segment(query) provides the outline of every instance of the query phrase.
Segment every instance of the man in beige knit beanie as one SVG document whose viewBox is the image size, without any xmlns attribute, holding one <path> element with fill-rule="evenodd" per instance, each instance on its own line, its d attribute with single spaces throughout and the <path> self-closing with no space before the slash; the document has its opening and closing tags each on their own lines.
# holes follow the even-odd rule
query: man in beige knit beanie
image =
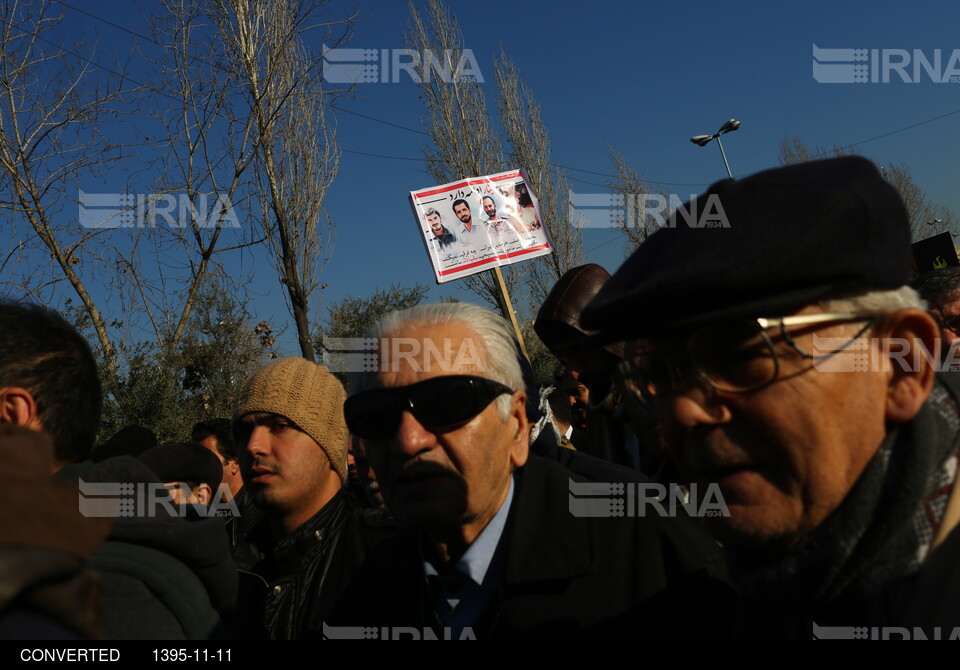
<svg viewBox="0 0 960 670">
<path fill-rule="evenodd" d="M 232 423 L 245 487 L 266 517 L 238 546 L 234 557 L 241 570 L 240 614 L 244 635 L 266 634 L 273 639 L 299 638 L 311 629 L 318 629 L 351 570 L 360 562 L 350 542 L 340 536 L 349 529 L 350 506 L 342 487 L 347 475 L 348 436 L 343 413 L 345 392 L 340 382 L 324 367 L 296 356 L 269 363 L 249 378 L 241 390 Z"/>
</svg>

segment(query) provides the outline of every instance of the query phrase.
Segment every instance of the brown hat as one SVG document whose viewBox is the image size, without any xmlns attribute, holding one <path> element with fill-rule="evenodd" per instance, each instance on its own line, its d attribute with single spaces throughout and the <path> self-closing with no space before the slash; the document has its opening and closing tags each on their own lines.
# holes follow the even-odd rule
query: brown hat
<svg viewBox="0 0 960 670">
<path fill-rule="evenodd" d="M 343 412 L 346 394 L 341 382 L 324 367 L 300 357 L 290 357 L 270 363 L 252 375 L 245 383 L 240 393 L 233 419 L 234 423 L 248 413 L 265 412 L 283 416 L 295 423 L 297 427 L 312 438 L 324 451 L 343 482 L 347 476 L 347 459 L 348 433 Z"/>
<path fill-rule="evenodd" d="M 586 264 L 568 270 L 553 287 L 544 301 L 535 320 L 534 329 L 541 340 L 555 355 L 558 348 L 565 348 L 575 344 L 590 345 L 586 337 L 597 332 L 583 327 L 580 321 L 581 312 L 600 291 L 610 278 L 609 273 L 601 266 L 594 264 Z M 622 344 L 607 344 L 603 348 L 618 358 L 622 358 Z"/>
</svg>

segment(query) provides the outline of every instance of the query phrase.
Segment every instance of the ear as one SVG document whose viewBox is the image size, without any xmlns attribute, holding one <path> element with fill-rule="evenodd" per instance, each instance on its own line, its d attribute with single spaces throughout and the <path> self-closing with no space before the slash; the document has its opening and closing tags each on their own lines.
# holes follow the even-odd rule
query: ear
<svg viewBox="0 0 960 670">
<path fill-rule="evenodd" d="M 900 423 L 912 420 L 926 401 L 932 389 L 939 362 L 940 331 L 934 319 L 926 312 L 916 309 L 903 309 L 885 317 L 880 329 L 883 357 L 890 368 L 887 372 L 887 392 L 885 416 L 887 420 Z"/>
<path fill-rule="evenodd" d="M 194 491 L 194 494 L 199 504 L 206 506 L 209 505 L 213 498 L 213 490 L 207 483 L 200 483 Z"/>
<path fill-rule="evenodd" d="M 231 476 L 236 476 L 240 472 L 240 468 L 238 459 L 230 459 L 228 462 L 228 469 Z"/>
<path fill-rule="evenodd" d="M 509 428 L 512 432 L 510 453 L 512 466 L 517 469 L 526 463 L 529 453 L 530 424 L 526 412 L 526 393 L 522 389 L 513 393 L 511 404 L 511 412 L 508 421 Z"/>
<path fill-rule="evenodd" d="M 38 415 L 37 404 L 31 393 L 22 387 L 10 387 L 0 390 L 0 425 L 13 425 L 38 430 L 42 428 Z"/>
</svg>

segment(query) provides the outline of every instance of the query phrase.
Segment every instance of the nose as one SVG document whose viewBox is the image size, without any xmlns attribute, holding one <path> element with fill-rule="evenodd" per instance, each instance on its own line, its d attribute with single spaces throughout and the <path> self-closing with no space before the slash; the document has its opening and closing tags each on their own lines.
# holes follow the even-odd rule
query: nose
<svg viewBox="0 0 960 670">
<path fill-rule="evenodd" d="M 437 436 L 420 423 L 410 411 L 404 411 L 401 416 L 401 420 L 390 446 L 392 452 L 405 457 L 412 457 L 424 451 L 428 451 L 437 445 Z"/>
<path fill-rule="evenodd" d="M 241 451 L 253 459 L 265 455 L 269 452 L 269 428 L 266 426 L 254 426 L 250 433 L 245 448 Z"/>
</svg>

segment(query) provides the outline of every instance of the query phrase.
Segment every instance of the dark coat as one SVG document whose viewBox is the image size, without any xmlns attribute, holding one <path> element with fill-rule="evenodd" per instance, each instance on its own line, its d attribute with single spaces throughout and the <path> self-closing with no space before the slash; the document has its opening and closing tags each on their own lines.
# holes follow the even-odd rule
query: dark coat
<svg viewBox="0 0 960 670">
<path fill-rule="evenodd" d="M 90 560 L 90 567 L 99 574 L 103 582 L 103 600 L 107 639 L 217 639 L 229 636 L 227 622 L 237 598 L 237 574 L 221 519 L 216 517 L 194 520 L 164 515 L 162 507 L 156 507 L 150 514 L 116 518 L 107 540 Z M 159 479 L 142 462 L 129 456 L 118 456 L 95 464 L 88 462 L 61 469 L 57 477 L 88 482 L 116 482 L 160 485 Z"/>
<path fill-rule="evenodd" d="M 112 519 L 84 516 L 78 506 L 78 487 L 49 476 L 55 459 L 50 435 L 7 425 L 0 427 L 0 639 L 78 639 L 103 637 L 103 621 L 100 578 L 86 567 L 86 562 L 99 548 L 110 530 Z"/>
<path fill-rule="evenodd" d="M 601 638 L 726 637 L 735 632 L 739 615 L 733 590 L 727 582 L 720 547 L 692 526 L 688 518 L 632 517 L 595 518 L 574 516 L 569 509 L 569 480 L 585 481 L 557 464 L 531 455 L 526 465 L 515 472 L 516 492 L 501 542 L 508 541 L 499 597 L 473 632 L 477 638 Z M 406 532 L 380 546 L 356 575 L 332 620 L 332 625 L 353 626 L 433 628 L 442 637 L 426 591 L 418 534 Z"/>
<path fill-rule="evenodd" d="M 247 537 L 259 523 L 263 520 L 264 516 L 262 512 L 253 502 L 246 487 L 242 487 L 232 501 L 236 507 L 237 513 L 226 518 L 224 522 L 232 553 L 237 551 L 238 547 L 244 544 Z"/>
<path fill-rule="evenodd" d="M 346 492 L 342 490 L 315 515 L 278 543 L 274 538 L 267 519 L 263 519 L 236 549 L 235 558 L 240 569 L 240 593 L 237 611 L 242 638 L 298 639 L 321 626 L 321 622 L 329 617 L 336 599 L 362 561 L 366 551 L 380 539 L 395 532 L 395 527 L 369 528 L 363 524 L 363 515 L 348 503 Z"/>
</svg>

